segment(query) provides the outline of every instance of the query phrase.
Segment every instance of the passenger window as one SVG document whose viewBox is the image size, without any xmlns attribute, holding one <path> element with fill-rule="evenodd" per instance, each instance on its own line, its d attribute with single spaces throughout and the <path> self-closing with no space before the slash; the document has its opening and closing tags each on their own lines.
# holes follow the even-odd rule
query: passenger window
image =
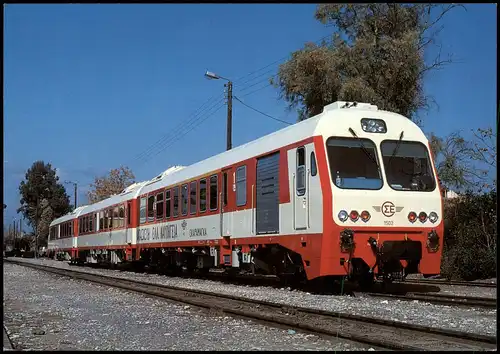
<svg viewBox="0 0 500 354">
<path fill-rule="evenodd" d="M 297 157 L 296 180 L 296 185 L 297 195 L 300 196 L 304 195 L 306 190 L 305 181 L 305 172 L 306 168 L 305 163 L 305 148 L 300 146 L 297 150 Z"/>
<path fill-rule="evenodd" d="M 93 230 L 93 217 L 91 216 L 89 216 L 89 232 L 92 232 Z"/>
<path fill-rule="evenodd" d="M 87 233 L 88 231 L 88 218 L 86 215 L 84 218 L 84 232 Z"/>
<path fill-rule="evenodd" d="M 165 193 L 166 197 L 166 218 L 170 218 L 171 216 L 171 191 L 169 190 L 168 189 Z"/>
<path fill-rule="evenodd" d="M 178 217 L 179 213 L 179 188 L 178 186 L 173 189 L 173 215 L 174 217 Z"/>
<path fill-rule="evenodd" d="M 203 179 L 199 181 L 200 199 L 200 212 L 204 212 L 206 211 L 207 195 L 207 188 L 206 183 L 207 185 L 206 179 Z"/>
<path fill-rule="evenodd" d="M 217 210 L 218 206 L 218 184 L 217 175 L 215 175 L 210 177 L 210 196 L 209 194 L 210 202 L 210 210 Z"/>
<path fill-rule="evenodd" d="M 119 218 L 119 209 L 117 205 L 113 210 L 113 228 L 118 228 L 119 226 L 120 219 Z"/>
<path fill-rule="evenodd" d="M 146 222 L 146 206 L 147 204 L 146 197 L 142 197 L 140 200 L 140 224 L 142 224 Z"/>
<path fill-rule="evenodd" d="M 188 186 L 189 185 L 185 184 L 183 185 L 182 186 L 181 192 L 182 210 L 182 216 L 187 215 L 188 203 Z"/>
<path fill-rule="evenodd" d="M 120 205 L 119 208 L 119 220 L 118 227 L 122 227 L 124 226 L 125 214 L 124 206 L 122 205 Z"/>
<path fill-rule="evenodd" d="M 195 214 L 197 210 L 197 183 L 198 182 L 194 181 L 190 183 L 190 214 Z"/>
<path fill-rule="evenodd" d="M 147 221 L 150 222 L 154 221 L 154 211 L 155 201 L 155 197 L 156 196 L 152 195 L 148 197 L 147 210 Z"/>
<path fill-rule="evenodd" d="M 127 213 L 127 225 L 131 226 L 131 215 L 132 211 L 131 208 L 131 204 L 129 201 L 127 204 L 126 215 Z"/>
<path fill-rule="evenodd" d="M 156 197 L 156 219 L 159 220 L 163 219 L 164 211 L 164 195 L 162 191 L 161 193 L 157 194 Z"/>
<path fill-rule="evenodd" d="M 228 176 L 227 172 L 224 172 L 223 175 L 223 206 L 227 206 L 228 202 Z"/>
<path fill-rule="evenodd" d="M 110 230 L 113 226 L 113 210 L 111 207 L 108 211 L 108 227 Z"/>
<path fill-rule="evenodd" d="M 246 204 L 246 197 L 247 193 L 246 182 L 246 166 L 240 166 L 236 171 L 236 202 L 237 206 L 242 206 Z"/>
<path fill-rule="evenodd" d="M 310 162 L 311 166 L 311 176 L 316 176 L 317 174 L 317 166 L 315 157 L 315 153 L 313 152 L 311 152 Z"/>
<path fill-rule="evenodd" d="M 97 214 L 99 214 L 99 228 L 101 231 L 104 227 L 104 215 L 103 211 L 101 211 Z"/>
</svg>

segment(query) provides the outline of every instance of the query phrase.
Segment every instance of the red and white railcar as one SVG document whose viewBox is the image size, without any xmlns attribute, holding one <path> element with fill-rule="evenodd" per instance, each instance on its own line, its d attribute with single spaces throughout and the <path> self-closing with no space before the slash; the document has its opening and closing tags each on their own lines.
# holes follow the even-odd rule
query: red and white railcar
<svg viewBox="0 0 500 354">
<path fill-rule="evenodd" d="M 131 186 L 119 195 L 83 208 L 73 218 L 78 227 L 74 229 L 77 251 L 72 254 L 74 260 L 94 262 L 101 260 L 112 262 L 136 261 L 161 266 L 180 266 L 203 269 L 226 267 L 278 275 L 304 275 L 307 279 L 347 275 L 362 280 L 372 279 L 374 274 L 380 276 L 399 276 L 411 273 L 439 274 L 443 241 L 442 201 L 428 141 L 421 129 L 409 119 L 401 115 L 381 110 L 371 104 L 336 102 L 325 107 L 321 114 L 187 167 L 172 168 L 152 180 Z M 57 228 L 69 215 L 53 221 L 50 228 Z"/>
</svg>

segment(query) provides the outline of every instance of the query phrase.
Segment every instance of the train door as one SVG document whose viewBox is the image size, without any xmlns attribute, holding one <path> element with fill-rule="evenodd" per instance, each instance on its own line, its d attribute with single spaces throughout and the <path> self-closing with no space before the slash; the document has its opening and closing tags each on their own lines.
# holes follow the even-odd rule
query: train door
<svg viewBox="0 0 500 354">
<path fill-rule="evenodd" d="M 257 160 L 256 175 L 256 234 L 268 234 L 279 233 L 279 160 L 280 152 L 262 157 Z"/>
<path fill-rule="evenodd" d="M 233 209 L 232 203 L 234 198 L 229 194 L 232 193 L 233 187 L 231 169 L 227 169 L 222 171 L 221 196 L 221 230 L 222 236 L 232 236 L 232 214 L 231 212 Z"/>
<path fill-rule="evenodd" d="M 290 160 L 292 165 L 294 160 L 295 160 L 295 173 L 293 173 L 293 186 L 294 190 L 293 192 L 294 226 L 295 230 L 303 230 L 308 228 L 307 219 L 309 203 L 308 182 L 308 174 L 306 158 L 307 154 L 306 147 L 303 146 L 296 149 L 295 158 Z"/>
</svg>

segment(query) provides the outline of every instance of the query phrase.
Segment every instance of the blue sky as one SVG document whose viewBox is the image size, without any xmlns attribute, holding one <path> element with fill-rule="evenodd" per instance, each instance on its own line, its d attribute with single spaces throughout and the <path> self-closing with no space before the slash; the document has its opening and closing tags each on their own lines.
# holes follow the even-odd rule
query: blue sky
<svg viewBox="0 0 500 354">
<path fill-rule="evenodd" d="M 246 5 L 8 5 L 4 7 L 4 200 L 7 205 L 3 223 L 11 223 L 19 203 L 18 186 L 26 171 L 35 160 L 41 159 L 57 167 L 62 180 L 73 180 L 79 183 L 79 201 L 86 202 L 85 193 L 93 178 L 123 164 L 130 165 L 138 180 L 150 179 L 173 164 L 187 165 L 226 150 L 226 107 L 216 103 L 223 96 L 223 81 L 206 80 L 203 75 L 207 69 L 234 80 L 234 94 L 248 104 L 272 116 L 292 122 L 297 118 L 295 112 L 287 112 L 275 89 L 267 85 L 266 79 L 277 71 L 278 63 L 239 80 L 243 76 L 285 57 L 308 41 L 316 41 L 332 31 L 314 19 L 315 4 L 292 5 L 278 4 Z M 423 116 L 424 131 L 445 135 L 459 128 L 467 133 L 471 128 L 493 126 L 496 130 L 496 5 L 467 5 L 468 12 L 460 9 L 450 12 L 443 21 L 444 28 L 440 35 L 444 55 L 452 52 L 457 62 L 430 75 L 425 83 L 426 92 L 434 97 L 440 107 Z M 282 123 L 271 120 L 234 101 L 233 114 L 233 146 L 237 146 L 284 127 Z M 189 132 L 190 126 L 176 127 L 190 119 L 202 119 L 215 112 Z M 164 136 L 164 142 L 151 151 L 147 148 Z M 210 102 L 198 116 L 193 115 L 206 101 Z M 72 185 L 67 185 L 68 193 L 73 201 Z"/>
</svg>

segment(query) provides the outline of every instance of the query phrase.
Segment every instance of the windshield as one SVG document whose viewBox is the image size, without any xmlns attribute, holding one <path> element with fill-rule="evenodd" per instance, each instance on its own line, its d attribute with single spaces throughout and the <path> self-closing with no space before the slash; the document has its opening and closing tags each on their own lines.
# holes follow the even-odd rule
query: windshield
<svg viewBox="0 0 500 354">
<path fill-rule="evenodd" d="M 371 140 L 358 138 L 331 138 L 327 140 L 326 145 L 332 179 L 337 187 L 345 189 L 362 189 L 377 190 L 381 188 L 383 184 L 378 163 L 375 145 Z"/>
<path fill-rule="evenodd" d="M 436 185 L 429 157 L 428 151 L 424 144 L 416 142 L 401 141 L 396 151 L 395 155 L 391 158 L 398 144 L 398 140 L 386 140 L 381 143 L 381 150 L 388 184 L 395 190 L 432 191 L 435 189 Z"/>
</svg>

